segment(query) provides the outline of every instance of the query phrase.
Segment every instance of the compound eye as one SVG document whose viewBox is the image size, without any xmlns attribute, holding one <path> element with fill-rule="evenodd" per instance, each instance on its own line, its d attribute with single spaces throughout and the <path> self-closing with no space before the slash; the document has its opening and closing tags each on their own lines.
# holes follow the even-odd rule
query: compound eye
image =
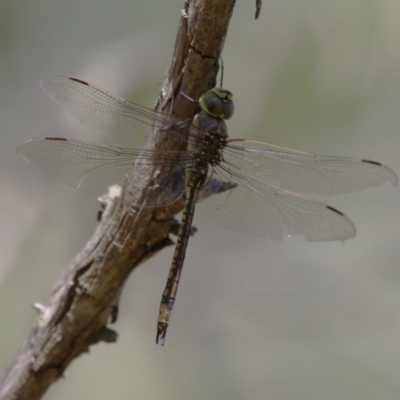
<svg viewBox="0 0 400 400">
<path fill-rule="evenodd" d="M 223 117 L 221 118 L 228 119 L 233 115 L 234 111 L 234 104 L 232 100 L 229 101 L 224 103 Z"/>
<path fill-rule="evenodd" d="M 228 119 L 233 115 L 234 109 L 234 104 L 232 100 L 232 94 L 228 91 L 223 89 L 215 88 L 208 91 L 200 97 L 199 102 L 201 108 L 208 114 L 214 116 L 218 118 Z"/>
</svg>

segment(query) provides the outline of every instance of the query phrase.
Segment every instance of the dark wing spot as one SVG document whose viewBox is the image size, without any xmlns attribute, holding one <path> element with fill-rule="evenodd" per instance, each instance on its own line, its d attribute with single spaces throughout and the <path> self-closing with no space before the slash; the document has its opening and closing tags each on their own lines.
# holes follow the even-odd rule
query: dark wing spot
<svg viewBox="0 0 400 400">
<path fill-rule="evenodd" d="M 56 137 L 46 137 L 43 139 L 47 140 L 62 141 L 67 141 L 67 139 L 66 138 Z"/>
<path fill-rule="evenodd" d="M 81 80 L 77 78 L 70 77 L 69 79 L 76 82 L 83 84 L 88 86 L 89 85 L 88 82 Z"/>
<path fill-rule="evenodd" d="M 332 211 L 337 213 L 338 214 L 342 216 L 343 216 L 345 215 L 338 210 L 328 205 L 327 204 L 326 208 Z"/>
<path fill-rule="evenodd" d="M 370 160 L 361 160 L 362 162 L 371 164 L 379 166 L 383 165 L 382 164 L 378 162 Z"/>
</svg>

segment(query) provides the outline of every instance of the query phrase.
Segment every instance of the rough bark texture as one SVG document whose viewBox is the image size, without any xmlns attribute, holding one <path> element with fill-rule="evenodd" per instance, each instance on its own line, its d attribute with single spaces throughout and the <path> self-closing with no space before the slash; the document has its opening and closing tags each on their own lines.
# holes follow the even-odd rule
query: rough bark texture
<svg viewBox="0 0 400 400">
<path fill-rule="evenodd" d="M 27 339 L 8 368 L 0 385 L 0 399 L 39 399 L 53 382 L 60 378 L 71 361 L 99 341 L 113 342 L 118 335 L 107 327 L 108 321 L 116 321 L 119 297 L 124 284 L 132 270 L 162 248 L 173 243 L 168 238 L 174 215 L 181 210 L 183 203 L 179 201 L 172 205 L 161 209 L 133 210 L 123 204 L 109 203 L 96 230 L 85 247 L 65 269 L 56 286 L 48 305 L 36 305 L 39 316 Z M 187 98 L 197 99 L 203 93 L 214 85 L 218 69 L 218 60 L 224 43 L 235 0 L 187 0 L 184 6 L 171 65 L 167 73 L 158 102 L 158 108 L 172 113 L 182 119 L 191 118 L 197 110 L 197 104 Z M 129 196 L 129 189 L 132 179 L 128 179 L 125 196 Z M 164 148 L 166 143 L 156 143 L 157 147 Z"/>
</svg>

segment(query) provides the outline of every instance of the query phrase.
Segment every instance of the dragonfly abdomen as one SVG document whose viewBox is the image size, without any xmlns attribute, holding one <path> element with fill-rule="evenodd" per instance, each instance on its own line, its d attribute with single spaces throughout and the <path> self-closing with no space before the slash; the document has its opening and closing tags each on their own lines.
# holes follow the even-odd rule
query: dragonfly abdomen
<svg viewBox="0 0 400 400">
<path fill-rule="evenodd" d="M 187 182 L 185 196 L 185 207 L 183 211 L 181 224 L 179 230 L 176 246 L 166 286 L 163 293 L 158 317 L 156 343 L 163 345 L 168 327 L 177 292 L 190 234 L 194 214 L 196 198 L 200 189 L 207 179 L 208 171 L 208 163 L 201 162 L 196 164 L 187 171 Z"/>
</svg>

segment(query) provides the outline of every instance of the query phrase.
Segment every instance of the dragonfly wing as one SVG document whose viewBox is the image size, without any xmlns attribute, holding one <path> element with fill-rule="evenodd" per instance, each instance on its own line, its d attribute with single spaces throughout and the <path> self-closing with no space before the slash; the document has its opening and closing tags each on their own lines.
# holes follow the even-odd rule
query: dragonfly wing
<svg viewBox="0 0 400 400">
<path fill-rule="evenodd" d="M 51 76 L 40 80 L 41 86 L 48 96 L 82 123 L 116 140 L 123 146 L 141 148 L 150 126 L 157 134 L 168 134 L 171 139 L 182 141 L 182 138 L 187 137 L 188 125 L 183 121 L 177 122 L 176 118 L 135 104 L 123 99 L 87 82 L 74 78 L 58 76 Z"/>
<path fill-rule="evenodd" d="M 179 198 L 183 193 L 185 184 L 184 177 L 184 162 L 178 158 L 184 155 L 184 152 L 169 152 L 163 155 L 153 153 L 149 151 L 144 151 L 114 147 L 76 140 L 59 138 L 41 138 L 28 141 L 17 148 L 17 153 L 28 162 L 54 177 L 72 186 L 97 197 L 106 193 L 110 187 L 114 185 L 122 187 L 135 166 L 137 171 L 138 190 L 144 184 L 149 188 L 145 196 L 145 206 L 162 206 L 170 204 Z M 161 166 L 157 174 L 163 173 L 162 185 L 148 183 L 148 172 L 154 164 Z M 173 169 L 169 168 L 167 174 L 161 171 L 165 167 L 172 164 L 176 165 Z"/>
<path fill-rule="evenodd" d="M 216 171 L 221 180 L 237 182 L 238 186 L 234 189 L 211 197 L 200 203 L 200 207 L 204 210 L 207 215 L 220 224 L 233 230 L 258 236 L 281 240 L 286 237 L 296 234 L 302 234 L 307 241 L 325 241 L 338 240 L 342 241 L 354 237 L 356 233 L 355 225 L 343 214 L 330 206 L 310 198 L 288 191 L 281 189 L 252 177 L 244 174 L 234 166 L 223 163 Z"/>
<path fill-rule="evenodd" d="M 238 140 L 232 139 L 224 150 L 224 158 L 228 163 L 233 164 L 245 172 L 273 185 L 290 191 L 328 195 L 362 190 L 386 182 L 396 185 L 398 181 L 396 174 L 389 168 L 375 161 L 342 157 L 324 156 L 293 150 L 260 142 L 245 140 Z"/>
</svg>

